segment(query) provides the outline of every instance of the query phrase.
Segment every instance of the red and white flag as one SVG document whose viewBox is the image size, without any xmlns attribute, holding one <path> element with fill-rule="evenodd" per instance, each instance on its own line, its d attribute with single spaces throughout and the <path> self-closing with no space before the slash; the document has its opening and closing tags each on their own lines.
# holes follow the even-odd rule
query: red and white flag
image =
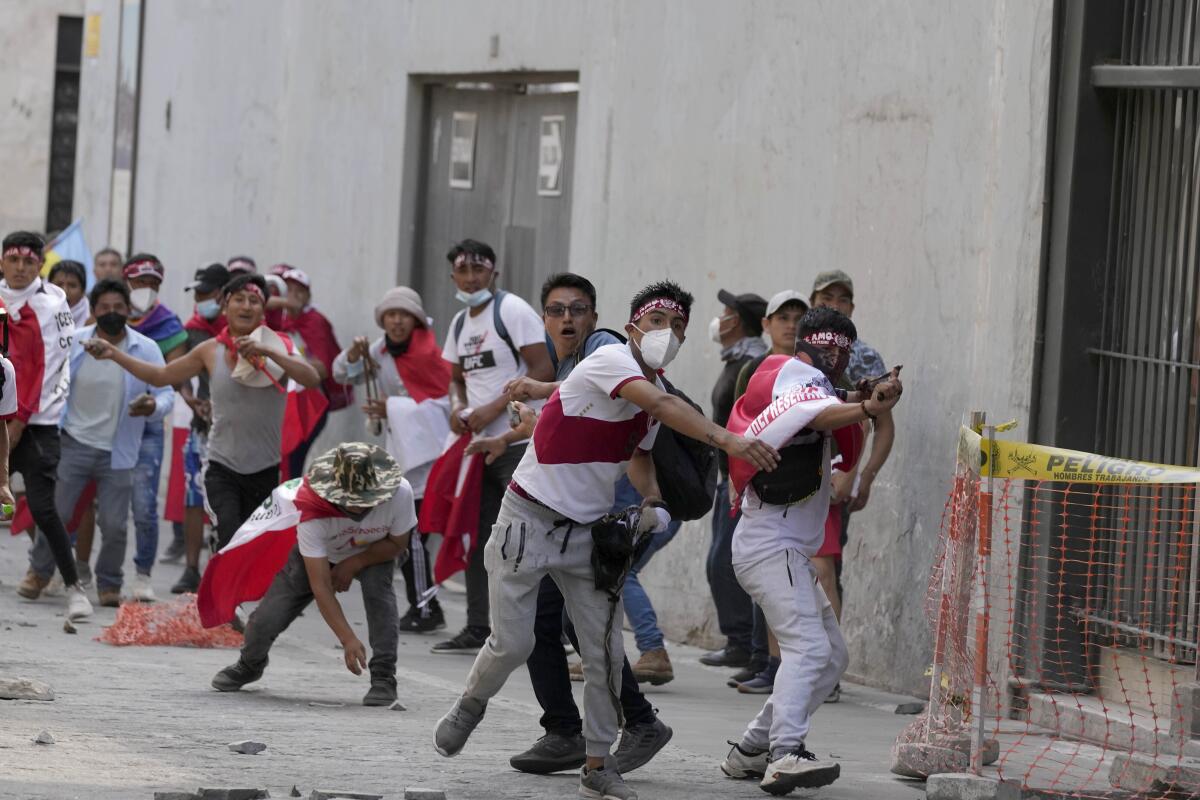
<svg viewBox="0 0 1200 800">
<path fill-rule="evenodd" d="M 281 468 L 285 479 L 300 477 L 287 474 L 289 455 L 310 436 L 329 406 L 329 400 L 320 386 L 305 388 L 293 380 L 289 380 L 282 430 L 281 449 Z"/>
<path fill-rule="evenodd" d="M 209 560 L 198 591 L 197 606 L 202 624 L 208 629 L 232 621 L 237 605 L 262 598 L 279 570 L 284 566 L 296 541 L 298 525 L 306 520 L 345 516 L 338 508 L 317 496 L 304 478 L 288 481 L 277 487 L 237 531 L 229 543 Z"/>
</svg>

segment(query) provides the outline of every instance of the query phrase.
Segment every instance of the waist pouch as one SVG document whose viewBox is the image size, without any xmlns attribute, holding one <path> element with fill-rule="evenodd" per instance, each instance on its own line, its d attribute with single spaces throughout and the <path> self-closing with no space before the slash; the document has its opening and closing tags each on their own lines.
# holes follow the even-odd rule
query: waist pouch
<svg viewBox="0 0 1200 800">
<path fill-rule="evenodd" d="M 626 522 L 626 514 L 609 514 L 593 525 L 591 529 L 593 542 L 591 561 L 594 573 L 594 585 L 597 590 L 609 592 L 612 596 L 620 590 L 628 569 L 632 563 L 634 553 L 633 532 Z"/>
<path fill-rule="evenodd" d="M 779 451 L 781 461 L 773 472 L 758 471 L 750 482 L 759 498 L 765 503 L 776 505 L 787 505 L 803 501 L 814 495 L 820 489 L 823 475 L 824 441 L 819 437 L 815 442 L 799 444 L 783 447 Z"/>
</svg>

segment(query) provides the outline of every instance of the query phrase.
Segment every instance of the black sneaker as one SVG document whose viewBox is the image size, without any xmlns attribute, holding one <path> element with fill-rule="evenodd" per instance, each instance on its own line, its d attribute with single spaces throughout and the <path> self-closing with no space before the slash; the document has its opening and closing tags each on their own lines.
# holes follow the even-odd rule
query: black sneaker
<svg viewBox="0 0 1200 800">
<path fill-rule="evenodd" d="M 159 560 L 163 563 L 177 563 L 182 560 L 185 554 L 185 543 L 183 538 L 178 538 L 173 540 Z"/>
<path fill-rule="evenodd" d="M 483 646 L 491 631 L 485 627 L 479 627 L 465 626 L 459 634 L 448 640 L 438 643 L 431 648 L 431 652 L 435 654 L 476 654 Z"/>
<path fill-rule="evenodd" d="M 622 733 L 616 750 L 614 754 L 620 774 L 625 775 L 648 763 L 672 738 L 674 730 L 656 718 L 650 722 L 626 727 Z"/>
<path fill-rule="evenodd" d="M 172 594 L 195 593 L 199 588 L 201 577 L 199 570 L 195 567 L 186 567 L 178 581 L 172 586 L 170 590 Z"/>
<path fill-rule="evenodd" d="M 246 684 L 256 681 L 261 677 L 266 666 L 266 662 L 256 669 L 246 665 L 240 658 L 236 663 L 222 670 L 215 675 L 211 683 L 214 689 L 224 692 L 236 691 Z"/>
<path fill-rule="evenodd" d="M 397 698 L 397 688 L 394 680 L 378 679 L 373 679 L 370 689 L 365 695 L 362 701 L 363 706 L 390 706 Z"/>
<path fill-rule="evenodd" d="M 740 684 L 749 681 L 758 675 L 767 665 L 765 662 L 759 662 L 751 661 L 748 665 L 737 672 L 726 681 L 726 685 L 731 688 L 736 688 Z"/>
<path fill-rule="evenodd" d="M 511 758 L 510 765 L 518 771 L 535 774 L 548 774 L 559 771 L 580 769 L 586 761 L 585 741 L 580 733 L 570 736 L 557 733 L 547 733 L 536 742 L 526 751 Z"/>
<path fill-rule="evenodd" d="M 427 633 L 446 628 L 444 614 L 440 608 L 432 608 L 428 616 L 422 617 L 419 609 L 412 606 L 399 622 L 399 628 L 400 632 L 419 633 Z"/>
</svg>

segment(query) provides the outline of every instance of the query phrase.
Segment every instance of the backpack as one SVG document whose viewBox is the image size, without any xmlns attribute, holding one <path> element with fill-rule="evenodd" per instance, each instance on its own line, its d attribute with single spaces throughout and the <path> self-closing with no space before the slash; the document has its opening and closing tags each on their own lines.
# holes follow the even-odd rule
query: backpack
<svg viewBox="0 0 1200 800">
<path fill-rule="evenodd" d="M 501 305 L 503 300 L 509 293 L 503 290 L 497 290 L 494 295 L 492 303 L 493 311 L 493 322 L 496 332 L 507 345 L 511 352 L 516 363 L 521 363 L 519 351 L 515 346 L 508 332 L 501 315 Z M 453 322 L 454 339 L 456 347 L 465 323 L 465 316 L 469 309 L 462 309 L 455 316 Z"/>
<path fill-rule="evenodd" d="M 711 510 L 717 482 L 717 452 L 714 447 L 686 436 L 660 423 L 660 427 L 653 447 L 652 454 L 661 496 L 674 520 L 683 521 L 700 519 Z M 702 415 L 704 410 L 664 377 L 659 376 L 667 392 L 685 401 Z"/>
</svg>

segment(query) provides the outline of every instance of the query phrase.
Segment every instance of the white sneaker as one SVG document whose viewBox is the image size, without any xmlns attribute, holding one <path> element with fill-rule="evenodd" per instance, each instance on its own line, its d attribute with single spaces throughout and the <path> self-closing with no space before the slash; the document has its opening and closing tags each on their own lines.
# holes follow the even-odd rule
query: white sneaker
<svg viewBox="0 0 1200 800">
<path fill-rule="evenodd" d="M 64 596 L 66 588 L 61 573 L 56 571 L 42 591 L 42 595 L 50 597 L 60 597 Z"/>
<path fill-rule="evenodd" d="M 151 576 L 137 573 L 134 578 L 132 585 L 132 597 L 136 602 L 152 603 L 157 601 L 151 582 Z"/>
<path fill-rule="evenodd" d="M 765 775 L 769 760 L 769 750 L 755 751 L 744 749 L 740 742 L 728 741 L 732 746 L 729 754 L 721 765 L 721 769 L 728 777 L 736 779 L 757 778 L 761 779 Z"/>
<path fill-rule="evenodd" d="M 65 589 L 68 600 L 68 610 L 67 612 L 68 620 L 73 621 L 91 616 L 93 612 L 93 608 L 82 588 L 77 584 Z"/>
<path fill-rule="evenodd" d="M 834 761 L 822 760 L 802 746 L 794 750 L 781 753 L 767 765 L 766 773 L 760 783 L 760 788 L 772 795 L 785 795 L 796 788 L 817 788 L 833 783 L 840 776 L 840 764 Z"/>
</svg>

